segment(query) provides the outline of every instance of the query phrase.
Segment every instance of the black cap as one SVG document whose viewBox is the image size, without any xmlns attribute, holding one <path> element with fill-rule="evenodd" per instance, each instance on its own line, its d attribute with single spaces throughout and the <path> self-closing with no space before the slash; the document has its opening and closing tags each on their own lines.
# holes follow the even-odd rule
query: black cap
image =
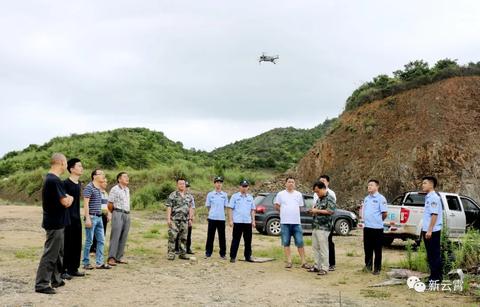
<svg viewBox="0 0 480 307">
<path fill-rule="evenodd" d="M 218 176 L 214 178 L 214 183 L 219 182 L 224 182 L 224 179 L 220 176 Z"/>
<path fill-rule="evenodd" d="M 240 186 L 249 186 L 249 181 L 245 179 L 240 181 Z"/>
<path fill-rule="evenodd" d="M 190 185 L 189 181 L 185 181 L 185 184 L 187 188 L 191 186 Z"/>
</svg>

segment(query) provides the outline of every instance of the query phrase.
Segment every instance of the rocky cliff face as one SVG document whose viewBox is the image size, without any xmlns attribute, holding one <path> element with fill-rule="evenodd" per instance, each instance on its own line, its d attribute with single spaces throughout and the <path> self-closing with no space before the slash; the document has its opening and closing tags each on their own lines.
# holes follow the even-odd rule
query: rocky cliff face
<svg viewBox="0 0 480 307">
<path fill-rule="evenodd" d="M 439 190 L 462 193 L 480 201 L 480 77 L 458 77 L 445 80 L 362 106 L 358 109 L 343 113 L 338 122 L 329 134 L 315 144 L 299 163 L 295 171 L 299 179 L 305 183 L 313 182 L 319 175 L 326 173 L 332 177 L 331 188 L 336 192 L 341 207 L 350 207 L 365 197 L 368 178 L 375 178 L 381 181 L 381 192 L 390 200 L 401 192 L 419 189 L 421 176 L 432 174 L 438 177 L 440 183 Z"/>
</svg>

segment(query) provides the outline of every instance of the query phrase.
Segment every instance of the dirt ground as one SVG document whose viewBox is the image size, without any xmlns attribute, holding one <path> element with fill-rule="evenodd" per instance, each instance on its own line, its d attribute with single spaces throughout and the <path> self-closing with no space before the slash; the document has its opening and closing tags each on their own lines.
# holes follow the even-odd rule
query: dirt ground
<svg viewBox="0 0 480 307">
<path fill-rule="evenodd" d="M 298 263 L 291 269 L 285 269 L 279 239 L 258 234 L 254 230 L 253 245 L 254 256 L 275 257 L 275 261 L 264 263 L 248 263 L 241 261 L 232 264 L 219 258 L 218 251 L 210 260 L 203 259 L 203 252 L 206 235 L 206 224 L 195 224 L 193 232 L 193 245 L 197 261 L 176 260 L 172 262 L 166 259 L 166 226 L 163 214 L 145 211 L 132 213 L 132 226 L 126 253 L 129 264 L 117 266 L 110 270 L 90 270 L 85 277 L 72 279 L 53 296 L 34 293 L 34 280 L 44 241 L 45 234 L 41 226 L 41 208 L 32 206 L 14 206 L 0 205 L 0 306 L 88 306 L 93 304 L 101 306 L 143 306 L 147 305 L 168 306 L 287 306 L 291 305 L 312 306 L 412 306 L 475 306 L 471 298 L 457 294 L 441 292 L 417 293 L 405 285 L 377 288 L 368 287 L 386 279 L 385 273 L 379 276 L 361 272 L 363 257 L 361 232 L 357 230 L 347 237 L 335 237 L 338 270 L 325 276 L 318 276 L 300 269 Z M 384 262 L 387 266 L 395 264 L 404 257 L 405 252 L 401 242 L 397 242 L 392 248 L 384 249 Z M 312 255 L 310 237 L 305 235 L 307 255 Z M 227 247 L 231 236 L 231 230 L 227 230 Z M 108 243 L 110 227 L 106 235 Z M 244 255 L 241 249 L 238 255 Z"/>
</svg>

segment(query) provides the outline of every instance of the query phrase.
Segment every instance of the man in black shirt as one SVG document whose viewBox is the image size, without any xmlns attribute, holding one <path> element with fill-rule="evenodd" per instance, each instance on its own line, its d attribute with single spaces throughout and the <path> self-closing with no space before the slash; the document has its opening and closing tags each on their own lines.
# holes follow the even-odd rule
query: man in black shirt
<svg viewBox="0 0 480 307">
<path fill-rule="evenodd" d="M 67 169 L 70 174 L 70 177 L 64 181 L 65 192 L 73 197 L 73 204 L 66 211 L 70 222 L 65 226 L 64 235 L 64 247 L 63 270 L 62 279 L 70 280 L 74 276 L 82 277 L 86 273 L 78 271 L 80 264 L 82 245 L 82 226 L 80 214 L 80 207 L 81 185 L 79 179 L 83 172 L 83 167 L 81 161 L 77 158 L 73 158 L 67 161 Z"/>
<path fill-rule="evenodd" d="M 66 209 L 72 205 L 74 198 L 65 192 L 64 186 L 59 176 L 64 173 L 67 167 L 67 162 L 65 156 L 59 153 L 54 153 L 51 159 L 51 168 L 45 179 L 42 190 L 42 196 L 43 218 L 42 226 L 46 232 L 46 241 L 44 247 L 44 251 L 39 264 L 36 277 L 35 288 L 36 292 L 48 294 L 56 294 L 54 288 L 66 285 L 61 278 L 61 272 L 63 268 L 64 228 L 67 221 Z"/>
</svg>

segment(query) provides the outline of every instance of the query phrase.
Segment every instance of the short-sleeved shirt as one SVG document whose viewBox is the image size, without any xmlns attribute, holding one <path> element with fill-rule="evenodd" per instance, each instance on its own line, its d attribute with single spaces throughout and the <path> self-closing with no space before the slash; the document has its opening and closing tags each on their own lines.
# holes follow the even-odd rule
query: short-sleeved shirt
<svg viewBox="0 0 480 307">
<path fill-rule="evenodd" d="M 426 195 L 425 200 L 425 206 L 422 225 L 422 230 L 427 232 L 431 221 L 432 214 L 436 214 L 437 216 L 436 222 L 432 230 L 433 232 L 442 230 L 443 218 L 443 209 L 441 199 L 434 190 Z"/>
<path fill-rule="evenodd" d="M 383 222 L 382 213 L 388 211 L 387 205 L 387 201 L 383 195 L 377 192 L 375 194 L 366 196 L 364 200 L 363 209 L 363 213 L 364 225 L 366 228 L 381 229 L 384 227 Z"/>
<path fill-rule="evenodd" d="M 66 197 L 66 193 L 64 188 L 64 184 L 56 174 L 48 173 L 45 178 L 42 190 L 42 200 L 43 216 L 42 227 L 47 230 L 51 230 L 64 228 L 64 227 L 68 221 L 66 208 L 61 204 L 61 199 Z"/>
<path fill-rule="evenodd" d="M 108 202 L 112 203 L 115 209 L 118 209 L 123 210 L 129 212 L 130 210 L 130 195 L 129 188 L 127 187 L 123 188 L 118 184 L 111 188 L 108 198 Z"/>
<path fill-rule="evenodd" d="M 190 208 L 193 208 L 193 196 L 186 191 L 183 197 L 179 191 L 173 191 L 169 196 L 166 203 L 166 206 L 171 208 L 172 212 L 171 211 L 171 216 L 172 220 L 181 221 L 187 221 L 189 216 L 189 212 Z"/>
<path fill-rule="evenodd" d="M 228 197 L 227 193 L 222 191 L 218 192 L 214 190 L 207 194 L 205 206 L 208 208 L 210 208 L 209 211 L 208 219 L 212 220 L 216 220 L 225 221 L 225 208 L 228 204 Z"/>
<path fill-rule="evenodd" d="M 288 192 L 287 190 L 283 190 L 276 195 L 274 202 L 274 204 L 280 204 L 280 220 L 281 224 L 301 224 L 300 211 L 300 207 L 303 207 L 304 205 L 303 197 L 301 193 L 297 191 Z"/>
<path fill-rule="evenodd" d="M 71 180 L 68 178 L 62 183 L 64 183 L 65 193 L 73 197 L 73 202 L 71 206 L 67 208 L 67 214 L 70 221 L 71 222 L 76 222 L 80 221 L 81 217 L 80 212 L 80 206 L 81 188 L 81 184 L 80 182 L 76 183 Z"/>
<path fill-rule="evenodd" d="M 252 223 L 251 212 L 256 209 L 253 197 L 251 194 L 243 194 L 239 192 L 233 194 L 227 207 L 232 209 L 233 219 L 233 223 Z"/>
<path fill-rule="evenodd" d="M 333 197 L 335 201 L 337 200 L 336 197 L 336 195 L 334 191 L 328 188 L 327 187 L 327 191 L 329 195 Z M 318 199 L 318 195 L 315 193 L 313 193 L 313 201 L 314 205 L 316 203 Z"/>
<path fill-rule="evenodd" d="M 88 198 L 89 200 L 89 215 L 101 215 L 102 199 L 102 194 L 101 190 L 95 187 L 92 181 L 84 188 L 83 194 L 84 198 Z"/>
<path fill-rule="evenodd" d="M 325 230 L 326 231 L 331 231 L 332 227 L 332 215 L 324 214 L 319 214 L 314 216 L 312 224 L 313 229 Z M 315 209 L 334 211 L 336 210 L 336 202 L 334 198 L 328 193 L 323 197 L 318 199 L 314 206 Z"/>
</svg>

